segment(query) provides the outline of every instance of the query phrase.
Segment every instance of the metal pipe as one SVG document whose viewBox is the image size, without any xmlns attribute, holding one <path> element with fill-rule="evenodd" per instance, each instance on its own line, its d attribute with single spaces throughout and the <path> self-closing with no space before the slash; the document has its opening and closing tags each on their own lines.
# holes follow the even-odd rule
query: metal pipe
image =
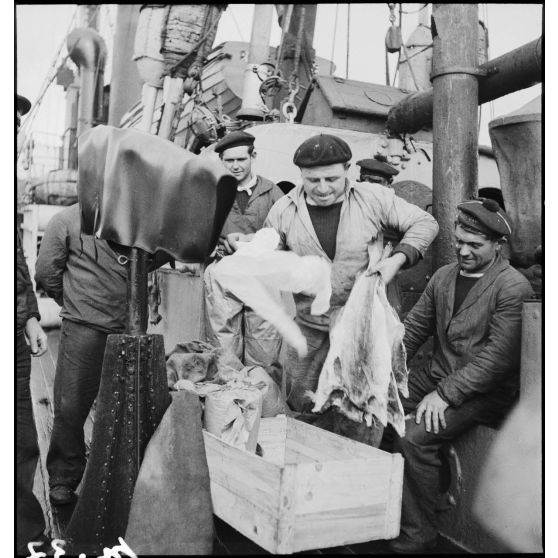
<svg viewBox="0 0 558 558">
<path fill-rule="evenodd" d="M 513 92 L 524 89 L 541 82 L 542 78 L 542 37 L 488 62 L 479 66 L 479 105 L 491 101 Z M 394 133 L 414 133 L 426 126 L 431 126 L 433 111 L 433 88 L 410 94 L 390 109 L 387 120 L 387 129 Z"/>
<path fill-rule="evenodd" d="M 73 62 L 80 68 L 80 88 L 79 111 L 77 133 L 78 137 L 93 126 L 95 96 L 97 89 L 97 80 L 102 80 L 107 50 L 103 39 L 98 32 L 90 28 L 75 28 L 68 36 L 66 41 L 69 55 Z"/>
<path fill-rule="evenodd" d="M 142 335 L 146 334 L 147 328 L 148 313 L 147 298 L 148 253 L 140 248 L 132 247 L 128 263 L 127 298 L 127 333 L 131 335 Z"/>
<path fill-rule="evenodd" d="M 477 67 L 478 23 L 478 4 L 434 4 L 432 18 L 433 50 L 433 165 L 433 214 L 441 228 L 434 242 L 433 264 L 435 269 L 455 260 L 454 246 L 454 223 L 457 204 L 477 193 L 478 165 L 478 139 L 477 128 L 478 82 L 474 72 Z"/>
</svg>

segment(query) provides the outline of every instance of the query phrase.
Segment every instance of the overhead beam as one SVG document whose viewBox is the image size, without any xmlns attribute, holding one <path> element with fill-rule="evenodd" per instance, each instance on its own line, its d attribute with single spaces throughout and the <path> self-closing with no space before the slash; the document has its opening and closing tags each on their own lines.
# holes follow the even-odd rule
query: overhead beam
<svg viewBox="0 0 558 558">
<path fill-rule="evenodd" d="M 524 89 L 541 82 L 542 78 L 542 37 L 479 66 L 479 105 L 504 96 L 510 93 Z M 410 94 L 390 109 L 387 120 L 387 129 L 393 133 L 414 133 L 424 127 L 432 126 L 433 110 L 433 88 Z"/>
</svg>

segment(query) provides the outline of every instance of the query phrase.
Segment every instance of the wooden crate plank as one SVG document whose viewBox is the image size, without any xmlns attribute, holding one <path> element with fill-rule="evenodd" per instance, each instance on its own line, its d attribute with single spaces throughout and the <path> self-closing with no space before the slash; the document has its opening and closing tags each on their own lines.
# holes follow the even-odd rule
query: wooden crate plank
<svg viewBox="0 0 558 558">
<path fill-rule="evenodd" d="M 403 477 L 404 461 L 402 456 L 398 454 L 393 454 L 392 459 L 391 474 L 388 492 L 388 508 L 386 514 L 385 534 L 383 538 L 390 539 L 399 536 L 400 528 L 402 497 Z"/>
<path fill-rule="evenodd" d="M 259 427 L 258 438 L 258 442 L 262 448 L 263 452 L 263 458 L 267 461 L 282 466 L 285 464 L 286 445 L 287 425 L 286 416 L 277 416 L 279 417 L 261 419 Z"/>
<path fill-rule="evenodd" d="M 286 455 L 285 459 L 287 463 L 320 463 L 329 458 L 326 451 L 316 449 L 310 446 L 305 445 L 296 439 L 291 438 L 287 438 L 286 447 Z M 337 458 L 342 459 L 342 455 Z"/>
<path fill-rule="evenodd" d="M 326 512 L 319 512 L 296 517 L 296 529 L 293 546 L 293 551 L 298 551 L 357 543 L 378 539 L 383 539 L 385 528 L 384 521 L 385 505 L 379 504 L 363 508 L 339 510 L 333 510 Z"/>
<path fill-rule="evenodd" d="M 297 466 L 292 464 L 288 464 L 282 469 L 281 490 L 279 497 L 279 518 L 277 534 L 277 547 L 273 550 L 278 554 L 289 554 L 293 552 L 293 545 L 295 530 L 295 518 L 296 482 L 296 474 Z"/>
<path fill-rule="evenodd" d="M 252 502 L 257 502 L 263 509 L 271 514 L 276 513 L 278 506 L 278 498 L 280 490 L 281 474 L 281 468 L 277 465 L 239 448 L 231 446 L 204 430 L 205 450 L 212 484 L 221 486 L 230 492 Z"/>
<path fill-rule="evenodd" d="M 276 515 L 257 505 L 252 501 L 235 493 L 212 481 L 211 486 L 211 491 L 214 513 L 225 522 L 266 550 L 273 552 L 277 545 L 277 519 Z"/>
<path fill-rule="evenodd" d="M 288 418 L 288 425 L 287 440 L 294 440 L 303 446 L 308 448 L 309 453 L 311 449 L 322 453 L 324 459 L 333 459 L 338 460 L 348 458 L 381 458 L 386 455 L 386 452 L 370 446 L 313 426 L 297 420 Z"/>
<path fill-rule="evenodd" d="M 390 483 L 392 476 L 392 461 L 390 456 L 382 460 L 374 459 L 353 459 L 341 461 L 331 461 L 313 464 L 301 464 L 297 466 L 296 483 L 297 488 L 296 501 L 296 516 L 317 512 L 328 512 L 334 510 L 355 509 L 362 507 L 380 504 L 385 508 L 389 497 Z"/>
</svg>

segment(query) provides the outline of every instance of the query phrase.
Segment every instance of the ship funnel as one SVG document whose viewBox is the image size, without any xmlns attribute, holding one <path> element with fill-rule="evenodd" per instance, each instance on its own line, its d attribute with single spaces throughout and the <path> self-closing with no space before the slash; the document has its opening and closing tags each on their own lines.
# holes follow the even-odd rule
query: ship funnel
<svg viewBox="0 0 558 558">
<path fill-rule="evenodd" d="M 78 137 L 93 126 L 94 116 L 102 113 L 102 95 L 104 84 L 104 69 L 107 52 L 104 40 L 97 31 L 91 28 L 75 28 L 68 36 L 66 42 L 69 55 L 73 62 L 79 67 L 80 81 L 79 113 L 77 131 Z M 94 107 L 96 99 L 98 107 Z"/>
<path fill-rule="evenodd" d="M 541 186 L 541 96 L 514 112 L 489 122 L 489 132 L 500 175 L 500 182 L 506 210 L 512 220 L 513 232 L 510 242 L 511 261 L 515 266 L 525 268 L 535 264 L 535 249 L 542 243 L 541 216 L 542 191 Z"/>
</svg>

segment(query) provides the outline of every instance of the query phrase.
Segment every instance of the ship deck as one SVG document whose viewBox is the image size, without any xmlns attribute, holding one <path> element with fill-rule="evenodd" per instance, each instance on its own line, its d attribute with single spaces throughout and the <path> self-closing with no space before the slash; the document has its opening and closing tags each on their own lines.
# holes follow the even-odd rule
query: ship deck
<svg viewBox="0 0 558 558">
<path fill-rule="evenodd" d="M 53 420 L 53 387 L 59 343 L 59 329 L 50 329 L 48 333 L 49 351 L 40 358 L 32 359 L 31 388 L 40 452 L 40 461 L 36 474 L 34 490 L 43 508 L 48 531 L 51 537 L 64 540 L 65 530 L 74 508 L 72 504 L 61 506 L 51 506 L 48 497 L 48 475 L 46 467 L 46 457 Z M 213 555 L 260 555 L 269 553 L 260 547 L 218 518 L 214 516 L 216 536 Z M 332 548 L 307 551 L 299 554 L 388 554 L 387 541 L 373 541 L 371 542 Z M 435 554 L 461 554 L 466 553 L 446 539 L 441 539 Z M 86 448 L 88 452 L 94 421 L 94 410 L 89 414 L 85 427 Z"/>
</svg>

